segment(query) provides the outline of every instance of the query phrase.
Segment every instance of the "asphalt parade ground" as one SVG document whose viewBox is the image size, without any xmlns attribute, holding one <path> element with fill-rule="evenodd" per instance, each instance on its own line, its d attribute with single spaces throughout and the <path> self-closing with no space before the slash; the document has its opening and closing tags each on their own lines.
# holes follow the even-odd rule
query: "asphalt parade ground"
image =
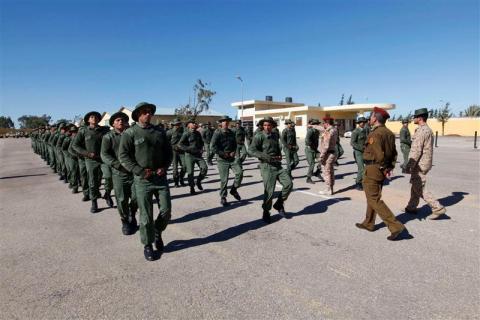
<svg viewBox="0 0 480 320">
<path fill-rule="evenodd" d="M 378 231 L 371 233 L 356 228 L 354 223 L 363 221 L 366 205 L 364 193 L 353 189 L 356 169 L 348 139 L 341 139 L 345 154 L 336 168 L 335 194 L 331 196 L 318 195 L 324 184 L 309 185 L 305 182 L 307 169 L 301 141 L 300 165 L 294 172 L 294 189 L 285 206 L 290 219 L 281 219 L 272 209 L 273 223 L 267 225 L 261 220 L 263 187 L 256 160 L 246 159 L 243 186 L 238 190 L 243 199 L 237 202 L 230 196 L 231 205 L 225 208 L 219 204 L 219 176 L 216 166 L 210 167 L 203 191 L 191 197 L 187 188 L 171 188 L 173 212 L 171 222 L 164 233 L 165 253 L 155 262 L 145 261 L 138 233 L 131 236 L 122 236 L 120 219 L 116 209 L 107 208 L 104 200 L 99 200 L 100 213 L 89 213 L 90 203 L 81 201 L 82 194 L 73 194 L 31 149 L 29 139 L 0 139 L 0 319 L 480 319 L 480 246 L 479 227 L 480 153 L 473 149 L 473 138 L 439 137 L 439 147 L 434 150 L 434 167 L 428 175 L 428 187 L 447 209 L 447 216 L 441 220 L 428 220 L 430 210 L 421 199 L 419 215 L 405 214 L 403 210 L 409 198 L 409 177 L 400 173 L 398 164 L 393 176 L 383 190 L 383 199 L 408 229 L 413 238 L 394 242 L 387 241 L 388 229 L 377 219 Z"/>
</svg>

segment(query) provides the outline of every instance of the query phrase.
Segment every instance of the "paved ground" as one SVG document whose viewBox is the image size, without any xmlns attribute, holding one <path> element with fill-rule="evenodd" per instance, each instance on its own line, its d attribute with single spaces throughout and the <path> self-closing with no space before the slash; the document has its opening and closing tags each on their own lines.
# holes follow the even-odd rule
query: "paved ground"
<svg viewBox="0 0 480 320">
<path fill-rule="evenodd" d="M 448 219 L 437 221 L 425 219 L 430 210 L 424 206 L 417 218 L 402 212 L 409 194 L 408 176 L 396 175 L 384 190 L 384 200 L 406 225 L 414 238 L 393 243 L 386 240 L 389 231 L 383 226 L 375 234 L 356 229 L 354 223 L 363 220 L 365 205 L 364 193 L 351 189 L 356 170 L 347 141 L 341 141 L 347 151 L 336 172 L 338 193 L 331 197 L 317 195 L 322 183 L 312 186 L 305 183 L 306 168 L 303 153 L 300 167 L 295 172 L 295 189 L 286 205 L 293 218 L 277 220 L 268 226 L 260 220 L 262 185 L 254 159 L 247 159 L 245 185 L 239 190 L 244 200 L 224 209 L 218 203 L 218 171 L 211 167 L 204 192 L 194 196 L 186 195 L 186 189 L 173 189 L 173 219 L 165 233 L 167 252 L 157 262 L 145 262 L 138 234 L 128 237 L 121 235 L 119 218 L 116 209 L 106 209 L 95 215 L 89 214 L 89 203 L 80 202 L 81 194 L 73 195 L 30 149 L 28 140 L 0 139 L 0 197 L 2 222 L 0 226 L 0 319 L 43 319 L 133 319 L 380 319 L 480 319 L 479 174 L 480 153 L 474 149 L 472 138 L 443 138 L 435 152 L 434 167 L 429 177 L 429 187 L 448 209 Z"/>
</svg>

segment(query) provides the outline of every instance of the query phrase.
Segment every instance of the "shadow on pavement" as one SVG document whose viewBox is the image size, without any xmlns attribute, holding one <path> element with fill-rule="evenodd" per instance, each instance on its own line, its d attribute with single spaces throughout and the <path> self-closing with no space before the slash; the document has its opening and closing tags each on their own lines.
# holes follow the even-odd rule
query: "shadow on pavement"
<svg viewBox="0 0 480 320">
<path fill-rule="evenodd" d="M 27 177 L 40 176 L 44 176 L 48 174 L 31 174 L 29 175 L 20 175 L 14 176 L 0 177 L 0 179 L 9 179 L 22 178 Z"/>
<path fill-rule="evenodd" d="M 306 207 L 300 211 L 296 213 L 290 213 L 291 217 L 302 216 L 300 215 L 318 214 L 326 212 L 328 207 L 336 203 L 343 201 L 351 200 L 351 198 L 349 197 L 344 197 L 342 198 L 335 198 L 329 199 L 315 203 Z"/>
<path fill-rule="evenodd" d="M 335 175 L 335 180 L 339 180 L 344 178 L 346 176 L 355 174 L 358 172 L 347 172 L 349 173 L 344 173 Z"/>
<path fill-rule="evenodd" d="M 439 199 L 437 200 L 444 206 L 452 206 L 463 200 L 465 195 L 466 195 L 470 194 L 466 192 L 452 192 L 452 195 Z"/>
</svg>

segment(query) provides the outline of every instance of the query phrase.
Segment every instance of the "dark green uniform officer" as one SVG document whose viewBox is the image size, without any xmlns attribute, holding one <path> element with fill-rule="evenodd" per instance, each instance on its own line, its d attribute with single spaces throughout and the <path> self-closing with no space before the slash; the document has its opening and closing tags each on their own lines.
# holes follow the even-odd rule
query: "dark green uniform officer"
<svg viewBox="0 0 480 320">
<path fill-rule="evenodd" d="M 72 193 L 78 193 L 78 188 L 81 184 L 79 164 L 78 155 L 73 149 L 73 141 L 78 133 L 78 129 L 75 125 L 71 125 L 69 130 L 71 134 L 70 138 L 70 142 L 68 148 L 68 161 L 70 169 L 68 178 L 70 183 L 72 186 Z M 87 196 L 88 194 L 88 187 L 87 189 Z"/>
<path fill-rule="evenodd" d="M 46 160 L 48 166 L 50 166 L 50 162 L 51 162 L 50 158 L 50 154 L 49 150 L 48 141 L 51 135 L 51 131 L 50 126 L 47 126 L 42 138 L 44 151 L 45 156 Z"/>
<path fill-rule="evenodd" d="M 54 173 L 57 173 L 56 154 L 55 149 L 56 141 L 58 137 L 57 132 L 57 127 L 58 126 L 54 125 L 51 128 L 51 134 L 48 141 L 48 147 L 50 158 L 50 166 Z"/>
<path fill-rule="evenodd" d="M 235 159 L 238 151 L 237 146 L 237 135 L 229 128 L 229 124 L 232 119 L 227 116 L 224 116 L 219 120 L 223 128 L 215 131 L 211 143 L 211 151 L 217 155 L 217 164 L 220 177 L 220 190 L 221 204 L 225 206 L 228 204 L 226 199 L 227 195 L 227 188 L 229 175 L 229 171 L 231 168 L 235 175 L 234 183 L 229 193 L 240 202 L 241 198 L 237 190 L 240 186 L 243 178 L 243 170 L 241 164 Z"/>
<path fill-rule="evenodd" d="M 178 145 L 183 134 L 184 130 L 182 123 L 179 118 L 175 118 L 171 123 L 171 127 L 166 133 L 173 150 L 172 168 L 174 184 L 176 186 L 174 187 L 185 186 L 184 179 L 185 173 L 186 175 L 185 155 L 184 151 L 179 148 Z M 180 172 L 178 171 L 180 166 Z"/>
<path fill-rule="evenodd" d="M 74 127 L 74 124 L 67 124 L 65 127 L 65 136 L 62 143 L 61 148 L 63 156 L 63 159 L 66 170 L 65 182 L 69 183 L 68 187 L 72 189 L 74 186 L 72 182 L 69 178 L 71 177 L 71 163 L 70 159 L 71 159 L 68 149 L 71 143 L 71 136 L 72 134 L 70 130 L 73 125 Z"/>
<path fill-rule="evenodd" d="M 315 184 L 312 180 L 313 172 L 315 165 L 316 159 L 319 152 L 318 150 L 320 133 L 318 129 L 312 127 L 320 124 L 319 120 L 315 119 L 310 119 L 307 130 L 305 141 L 305 153 L 307 161 L 309 166 L 308 169 L 306 182 L 311 184 Z"/>
<path fill-rule="evenodd" d="M 400 131 L 400 146 L 404 161 L 402 165 L 401 164 L 402 172 L 402 173 L 406 173 L 406 166 L 408 162 L 409 158 L 409 154 L 411 147 L 412 141 L 410 132 L 408 128 L 409 120 L 407 119 L 403 119 L 402 122 L 402 127 Z"/>
<path fill-rule="evenodd" d="M 210 121 L 203 128 L 201 135 L 204 142 L 205 152 L 206 150 L 207 164 L 209 165 L 213 165 L 212 161 L 215 154 L 211 150 L 210 143 L 211 145 L 212 138 L 215 131 L 212 126 Z"/>
<path fill-rule="evenodd" d="M 109 124 L 114 129 L 102 137 L 101 158 L 105 166 L 109 166 L 112 172 L 112 181 L 116 199 L 117 207 L 122 223 L 122 231 L 124 235 L 130 235 L 136 232 L 138 227 L 135 215 L 137 208 L 133 174 L 122 166 L 118 158 L 121 137 L 124 133 L 128 125 L 129 119 L 128 115 L 122 112 L 117 112 L 112 115 L 109 120 Z"/>
<path fill-rule="evenodd" d="M 253 138 L 253 134 L 254 134 L 252 125 L 248 125 L 246 129 L 246 140 L 248 144 L 249 145 L 250 145 Z"/>
<path fill-rule="evenodd" d="M 247 156 L 247 150 L 245 145 L 246 137 L 246 131 L 242 124 L 241 120 L 237 120 L 236 124 L 234 125 L 236 126 L 234 131 L 236 139 L 237 147 L 236 153 L 236 157 L 235 161 L 242 166 Z"/>
<path fill-rule="evenodd" d="M 60 123 L 59 126 L 59 134 L 55 144 L 57 159 L 57 171 L 59 175 L 59 179 L 65 181 L 63 182 L 68 183 L 66 166 L 62 147 L 63 146 L 63 142 L 66 136 L 67 127 L 67 123 Z"/>
<path fill-rule="evenodd" d="M 296 168 L 299 162 L 298 153 L 297 155 L 298 147 L 296 137 L 296 133 L 293 121 L 288 118 L 285 122 L 286 128 L 282 131 L 281 140 L 285 157 L 286 163 L 286 168 L 290 175 L 292 170 Z"/>
<path fill-rule="evenodd" d="M 271 221 L 270 214 L 277 179 L 282 186 L 282 190 L 276 202 L 273 206 L 281 216 L 285 216 L 284 204 L 293 188 L 292 180 L 287 170 L 282 168 L 281 159 L 282 159 L 280 142 L 278 133 L 273 130 L 277 123 L 271 117 L 267 117 L 259 121 L 259 125 L 264 129 L 255 135 L 249 148 L 249 154 L 254 157 L 260 159 L 260 165 L 261 175 L 264 183 L 263 216 L 263 220 L 268 223 Z"/>
<path fill-rule="evenodd" d="M 353 149 L 353 155 L 355 160 L 357 164 L 357 168 L 358 170 L 356 180 L 356 190 L 363 190 L 362 184 L 364 169 L 363 151 L 364 151 L 366 139 L 367 138 L 366 131 L 364 128 L 366 121 L 365 117 L 359 117 L 357 120 L 358 127 L 355 128 L 352 133 L 350 143 Z"/>
<path fill-rule="evenodd" d="M 375 231 L 375 223 L 376 215 L 378 214 L 392 234 L 386 239 L 391 240 L 396 240 L 405 228 L 395 217 L 391 211 L 381 198 L 383 183 L 395 166 L 397 155 L 395 144 L 395 136 L 390 130 L 385 127 L 385 122 L 389 117 L 388 112 L 381 108 L 375 107 L 371 115 L 370 122 L 372 126 L 371 131 L 367 138 L 367 141 L 363 155 L 365 164 L 365 171 L 363 181 L 363 187 L 367 201 L 367 205 L 366 216 L 363 222 L 355 224 L 358 228 L 370 231 Z"/>
<path fill-rule="evenodd" d="M 85 157 L 81 154 L 80 154 L 73 149 L 73 141 L 72 143 L 71 149 L 70 153 L 75 155 L 77 156 L 79 171 L 80 184 L 81 184 L 83 196 L 82 201 L 90 201 L 89 183 Z M 88 123 L 84 123 L 78 130 L 77 134 L 81 132 L 86 130 Z"/>
<path fill-rule="evenodd" d="M 195 194 L 195 185 L 196 185 L 199 190 L 203 190 L 201 182 L 206 176 L 208 169 L 208 167 L 205 161 L 202 157 L 203 148 L 204 144 L 201 135 L 197 130 L 197 125 L 194 120 L 189 120 L 186 124 L 186 130 L 183 134 L 178 144 L 178 147 L 185 152 L 185 161 L 188 180 L 189 185 L 191 194 Z M 200 167 L 200 171 L 195 184 L 194 172 L 194 167 L 196 163 Z"/>
<path fill-rule="evenodd" d="M 98 212 L 98 208 L 97 199 L 101 197 L 99 189 L 101 184 L 102 176 L 102 172 L 101 167 L 102 163 L 100 155 L 102 139 L 105 134 L 109 132 L 109 128 L 97 125 L 101 118 L 100 112 L 92 111 L 85 115 L 84 120 L 85 123 L 89 123 L 89 126 L 79 132 L 75 138 L 73 148 L 78 153 L 85 157 L 85 163 L 88 175 L 89 192 L 89 196 L 92 202 L 92 205 L 90 211 L 93 213 Z"/>
<path fill-rule="evenodd" d="M 140 235 L 141 241 L 144 246 L 144 255 L 147 260 L 151 261 L 155 259 L 152 243 L 155 243 L 158 252 L 163 252 L 164 246 L 161 234 L 166 228 L 171 216 L 171 198 L 166 174 L 172 160 L 172 148 L 164 130 L 149 123 L 157 107 L 149 103 L 143 102 L 138 104 L 132 114 L 132 119 L 138 123 L 122 133 L 118 156 L 122 166 L 134 174 L 134 182 L 138 205 L 140 212 Z M 159 192 L 160 211 L 156 220 L 153 219 L 153 192 Z"/>
</svg>

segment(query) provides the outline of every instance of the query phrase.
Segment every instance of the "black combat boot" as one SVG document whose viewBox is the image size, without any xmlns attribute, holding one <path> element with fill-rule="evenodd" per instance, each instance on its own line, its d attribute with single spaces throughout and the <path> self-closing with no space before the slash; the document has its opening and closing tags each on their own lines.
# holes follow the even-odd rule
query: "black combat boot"
<svg viewBox="0 0 480 320">
<path fill-rule="evenodd" d="M 85 202 L 90 200 L 90 199 L 89 195 L 84 195 L 82 199 L 82 201 L 84 201 Z"/>
<path fill-rule="evenodd" d="M 314 184 L 313 179 L 312 181 L 311 177 L 307 177 L 306 182 L 306 183 L 310 184 Z"/>
<path fill-rule="evenodd" d="M 133 234 L 131 232 L 131 228 L 130 224 L 126 221 L 122 220 L 122 231 L 123 235 L 129 235 Z"/>
<path fill-rule="evenodd" d="M 195 195 L 196 193 L 194 186 L 190 186 L 190 193 L 191 195 Z"/>
<path fill-rule="evenodd" d="M 111 197 L 111 191 L 106 191 L 103 198 L 106 200 L 107 205 L 111 208 L 115 207 L 114 206 L 113 199 Z"/>
<path fill-rule="evenodd" d="M 95 199 L 96 200 L 92 200 L 92 203 L 90 211 L 91 213 L 95 213 L 99 211 L 98 210 L 97 200 Z"/>
<path fill-rule="evenodd" d="M 174 187 L 176 188 L 180 187 L 179 181 L 179 177 L 178 176 L 174 176 L 173 178 L 174 182 Z"/>
<path fill-rule="evenodd" d="M 161 234 L 162 233 L 156 233 L 155 236 L 155 246 L 160 255 L 161 254 L 162 254 L 164 250 L 164 245 L 163 240 Z"/>
<path fill-rule="evenodd" d="M 62 175 L 60 175 L 59 178 L 59 180 L 63 180 L 66 178 Z"/>
<path fill-rule="evenodd" d="M 181 186 L 184 187 L 186 186 L 184 179 L 185 175 L 185 172 L 181 171 L 180 174 L 179 181 Z"/>
<path fill-rule="evenodd" d="M 236 187 L 234 186 L 233 185 L 230 191 L 230 194 L 238 201 L 242 200 L 241 199 L 241 198 L 238 192 Z"/>
<path fill-rule="evenodd" d="M 203 190 L 202 184 L 201 183 L 202 179 L 200 175 L 197 179 L 196 184 L 196 185 L 199 190 Z"/>
<path fill-rule="evenodd" d="M 78 188 L 79 187 L 75 186 L 73 187 L 72 188 L 72 193 L 74 194 L 78 193 Z"/>
<path fill-rule="evenodd" d="M 284 204 L 283 198 L 282 200 L 281 195 L 277 200 L 273 206 L 273 208 L 277 210 L 280 216 L 284 218 L 286 217 L 283 202 Z"/>
<path fill-rule="evenodd" d="M 267 223 L 271 223 L 271 219 L 270 212 L 266 210 L 264 210 L 263 213 L 262 220 Z"/>
<path fill-rule="evenodd" d="M 321 171 L 319 167 L 317 167 L 315 173 L 314 171 L 314 176 L 319 177 L 321 176 Z"/>
<path fill-rule="evenodd" d="M 229 205 L 228 204 L 226 197 L 221 197 L 221 201 L 220 202 L 222 205 L 223 206 L 225 207 Z"/>
<path fill-rule="evenodd" d="M 64 180 L 63 180 L 66 185 L 68 183 L 68 179 L 66 175 L 64 176 Z"/>
<path fill-rule="evenodd" d="M 138 224 L 134 214 L 133 215 L 130 219 L 130 220 L 129 224 L 132 231 L 132 234 L 136 232 L 138 229 Z"/>
<path fill-rule="evenodd" d="M 359 191 L 363 191 L 363 187 L 361 183 L 356 183 L 355 189 Z"/>
<path fill-rule="evenodd" d="M 147 261 L 153 261 L 155 260 L 154 251 L 152 245 L 153 244 L 149 244 L 144 246 L 144 256 Z"/>
</svg>

